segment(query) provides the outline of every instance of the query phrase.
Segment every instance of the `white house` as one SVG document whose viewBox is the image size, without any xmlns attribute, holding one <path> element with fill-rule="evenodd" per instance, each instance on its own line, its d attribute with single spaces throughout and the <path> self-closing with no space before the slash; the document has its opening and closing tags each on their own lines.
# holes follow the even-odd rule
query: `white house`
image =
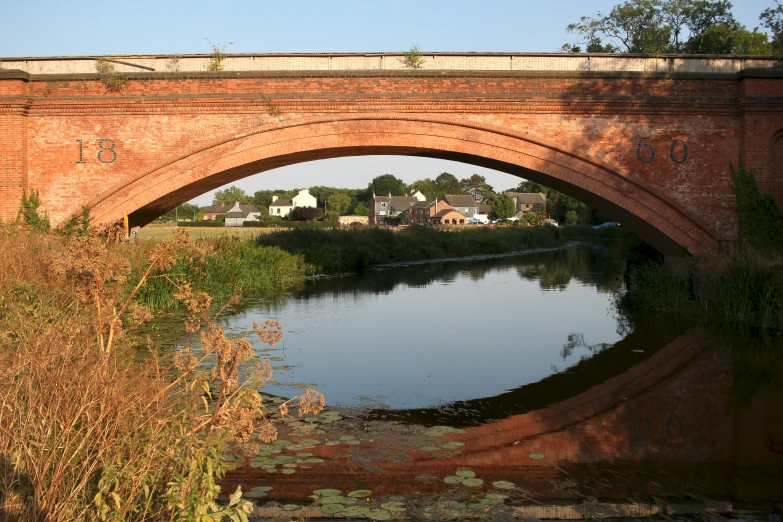
<svg viewBox="0 0 783 522">
<path fill-rule="evenodd" d="M 278 199 L 278 195 L 273 195 L 271 204 L 269 207 L 269 216 L 275 216 L 286 217 L 294 208 L 301 207 L 306 207 L 317 208 L 317 199 L 309 193 L 309 189 L 301 189 L 298 194 L 291 199 Z"/>
<path fill-rule="evenodd" d="M 230 209 L 226 215 L 225 222 L 225 226 L 242 227 L 245 221 L 255 221 L 260 216 L 260 212 L 254 206 L 246 205 L 241 205 L 237 201 L 234 206 Z"/>
</svg>

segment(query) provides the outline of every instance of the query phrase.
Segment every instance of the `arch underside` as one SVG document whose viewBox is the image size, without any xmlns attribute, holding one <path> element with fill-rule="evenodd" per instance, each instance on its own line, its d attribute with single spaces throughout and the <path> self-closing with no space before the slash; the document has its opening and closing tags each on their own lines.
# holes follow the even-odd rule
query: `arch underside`
<svg viewBox="0 0 783 522">
<path fill-rule="evenodd" d="M 409 117 L 392 118 L 374 115 L 338 121 L 295 122 L 262 128 L 223 139 L 156 168 L 101 194 L 90 207 L 97 222 L 111 222 L 129 214 L 131 226 L 145 225 L 167 211 L 208 191 L 245 177 L 288 165 L 315 160 L 364 155 L 389 155 L 412 156 L 451 160 L 492 169 L 540 183 L 580 200 L 630 228 L 665 255 L 682 256 L 686 250 L 694 253 L 715 247 L 718 242 L 707 228 L 663 196 L 620 173 L 570 153 L 495 129 L 478 128 L 459 121 L 414 120 Z"/>
</svg>

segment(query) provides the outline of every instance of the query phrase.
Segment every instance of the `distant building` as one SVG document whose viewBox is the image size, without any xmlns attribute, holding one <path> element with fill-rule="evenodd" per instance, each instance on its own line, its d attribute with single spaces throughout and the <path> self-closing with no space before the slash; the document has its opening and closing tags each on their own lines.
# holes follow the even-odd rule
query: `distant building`
<svg viewBox="0 0 783 522">
<path fill-rule="evenodd" d="M 347 215 L 349 216 L 340 216 L 338 220 L 340 226 L 363 225 L 369 225 L 369 216 Z"/>
<path fill-rule="evenodd" d="M 447 202 L 434 200 L 430 202 L 424 201 L 419 201 L 401 213 L 401 219 L 404 224 L 418 224 L 425 225 L 430 223 L 430 217 L 431 217 L 441 210 L 452 208 Z"/>
<path fill-rule="evenodd" d="M 478 214 L 487 216 L 491 214 L 493 210 L 492 206 L 488 204 L 480 204 Z"/>
<path fill-rule="evenodd" d="M 438 225 L 465 225 L 468 219 L 466 215 L 452 208 L 448 208 L 439 211 L 430 217 L 430 223 Z"/>
<path fill-rule="evenodd" d="M 384 222 L 389 217 L 397 216 L 421 200 L 414 196 L 377 196 L 373 193 L 373 197 L 370 202 L 370 224 L 379 224 Z"/>
<path fill-rule="evenodd" d="M 283 217 L 287 216 L 294 208 L 301 207 L 305 207 L 316 208 L 318 204 L 316 198 L 309 193 L 309 189 L 301 189 L 298 194 L 291 199 L 278 199 L 278 195 L 273 195 L 272 202 L 269 207 L 269 215 Z"/>
<path fill-rule="evenodd" d="M 224 216 L 228 214 L 234 207 L 225 204 L 215 205 L 203 207 L 198 212 L 203 215 L 203 220 L 214 220 L 219 216 L 223 215 Z M 239 205 L 240 211 L 251 212 L 259 212 L 253 205 Z"/>
<path fill-rule="evenodd" d="M 225 226 L 242 227 L 245 221 L 256 221 L 260 214 L 260 212 L 255 207 L 247 205 L 241 205 L 237 202 L 229 211 L 226 215 L 225 222 Z"/>
<path fill-rule="evenodd" d="M 453 208 L 461 213 L 466 217 L 471 218 L 479 213 L 479 203 L 470 195 L 444 195 L 443 200 Z"/>
<path fill-rule="evenodd" d="M 531 211 L 536 212 L 546 210 L 546 200 L 543 194 L 539 193 L 526 193 L 506 192 L 505 194 L 510 197 L 515 201 L 516 214 L 520 213 L 524 214 Z"/>
</svg>

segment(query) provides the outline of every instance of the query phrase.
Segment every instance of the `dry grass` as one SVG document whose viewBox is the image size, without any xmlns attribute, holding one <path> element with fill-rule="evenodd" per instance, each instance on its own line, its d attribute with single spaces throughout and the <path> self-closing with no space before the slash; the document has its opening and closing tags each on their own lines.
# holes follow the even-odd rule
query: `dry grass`
<svg viewBox="0 0 783 522">
<path fill-rule="evenodd" d="M 238 381 L 239 370 L 253 354 L 248 338 L 229 339 L 214 323 L 215 317 L 207 315 L 212 300 L 207 294 L 192 291 L 186 281 L 177 281 L 178 296 L 192 313 L 187 324 L 190 332 L 205 324 L 199 358 L 186 348 L 169 362 L 159 359 L 150 345 L 142 343 L 131 331 L 149 317 L 149 311 L 134 302 L 134 295 L 152 274 L 172 268 L 181 256 L 197 257 L 204 254 L 183 235 L 150 249 L 139 279 L 129 282 L 135 260 L 126 248 L 98 235 L 69 238 L 6 226 L 0 228 L 0 311 L 0 520 L 29 521 L 126 520 L 246 520 L 250 507 L 236 491 L 227 507 L 216 502 L 220 489 L 215 483 L 229 467 L 220 457 L 229 440 L 246 441 L 255 430 L 269 440 L 276 435 L 255 387 L 272 376 L 268 363 L 259 365 L 250 383 Z M 279 325 L 267 323 L 256 328 L 260 342 L 275 343 L 282 335 Z M 308 394 L 289 406 L 312 413 L 323 405 Z M 210 362 L 211 371 L 200 371 L 196 366 Z"/>
</svg>

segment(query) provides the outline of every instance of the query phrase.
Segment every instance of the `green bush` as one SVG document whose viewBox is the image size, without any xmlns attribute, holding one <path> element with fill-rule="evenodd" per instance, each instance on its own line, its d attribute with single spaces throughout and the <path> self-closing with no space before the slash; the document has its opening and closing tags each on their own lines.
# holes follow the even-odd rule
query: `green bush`
<svg viewBox="0 0 783 522">
<path fill-rule="evenodd" d="M 761 192 L 753 172 L 746 170 L 740 157 L 737 168 L 730 164 L 732 180 L 732 190 L 735 194 L 742 238 L 755 250 L 763 254 L 778 257 L 783 255 L 783 212 L 776 204 L 772 196 Z"/>
</svg>

